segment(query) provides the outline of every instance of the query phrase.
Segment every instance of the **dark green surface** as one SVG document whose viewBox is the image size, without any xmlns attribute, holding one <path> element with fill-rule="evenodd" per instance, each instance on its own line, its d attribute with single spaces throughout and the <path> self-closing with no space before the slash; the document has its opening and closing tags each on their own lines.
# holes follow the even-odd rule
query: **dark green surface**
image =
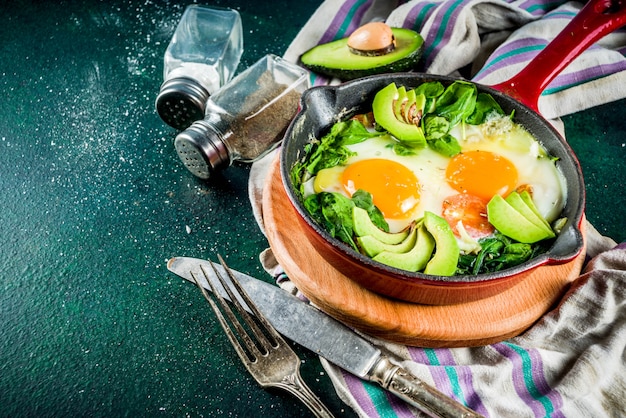
<svg viewBox="0 0 626 418">
<path fill-rule="evenodd" d="M 0 91 L 4 100 L 0 109 L 0 147 L 1 263 L 0 272 L 0 416 L 308 416 L 307 410 L 288 395 L 261 390 L 245 372 L 197 289 L 166 271 L 166 260 L 175 254 L 211 258 L 215 252 L 223 253 L 231 266 L 269 281 L 258 261 L 258 253 L 268 245 L 254 222 L 247 195 L 248 167 L 232 167 L 208 183 L 197 180 L 184 169 L 172 148 L 175 131 L 160 122 L 153 105 L 162 77 L 162 55 L 186 2 L 114 1 L 89 1 L 79 2 L 4 2 L 0 4 Z M 582 163 L 588 187 L 588 217 L 601 231 L 619 241 L 626 240 L 624 184 L 626 109 L 623 101 L 565 118 L 569 138 Z M 245 51 L 241 69 L 268 53 L 281 54 L 320 1 L 241 2 L 214 2 L 239 9 L 243 19 Z M 337 398 L 316 357 L 298 347 L 304 359 L 304 377 L 338 416 L 354 416 Z"/>
<path fill-rule="evenodd" d="M 307 410 L 287 394 L 264 391 L 247 375 L 197 289 L 166 271 L 166 259 L 177 254 L 209 258 L 216 252 L 224 254 L 233 267 L 269 280 L 258 263 L 258 253 L 268 245 L 252 217 L 247 195 L 248 167 L 233 167 L 210 183 L 198 181 L 179 162 L 172 145 L 175 132 L 159 120 L 153 104 L 162 79 L 162 57 L 186 2 L 128 1 L 46 2 L 3 2 L 0 6 L 0 90 L 4 99 L 0 111 L 0 166 L 2 218 L 0 320 L 0 416 L 308 416 Z M 267 53 L 281 55 L 320 1 L 300 1 L 247 2 L 210 2 L 239 9 L 243 19 L 245 51 L 240 68 L 245 68 Z M 300 349 L 305 358 L 304 377 L 338 415 L 352 416 L 336 396 L 316 357 Z"/>
<path fill-rule="evenodd" d="M 570 145 L 579 159 L 582 168 L 586 189 L 586 214 L 587 218 L 601 234 L 609 236 L 618 242 L 626 242 L 626 99 L 596 107 L 586 111 L 564 117 L 566 136 Z"/>
</svg>

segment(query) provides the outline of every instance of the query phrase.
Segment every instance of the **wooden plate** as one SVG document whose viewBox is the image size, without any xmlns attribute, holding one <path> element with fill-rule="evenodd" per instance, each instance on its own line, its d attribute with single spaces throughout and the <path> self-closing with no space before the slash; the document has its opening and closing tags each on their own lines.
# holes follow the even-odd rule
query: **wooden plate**
<svg viewBox="0 0 626 418">
<path fill-rule="evenodd" d="M 500 294 L 472 302 L 452 305 L 430 306 L 394 300 L 367 290 L 337 271 L 321 257 L 306 239 L 300 223 L 283 187 L 277 158 L 270 168 L 263 194 L 263 216 L 267 236 L 275 257 L 298 289 L 323 311 L 350 326 L 368 334 L 388 341 L 423 347 L 453 347 L 485 345 L 501 341 L 519 334 L 528 328 L 558 302 L 572 281 L 579 276 L 584 258 L 585 251 L 569 263 L 541 267 L 522 281 Z"/>
</svg>

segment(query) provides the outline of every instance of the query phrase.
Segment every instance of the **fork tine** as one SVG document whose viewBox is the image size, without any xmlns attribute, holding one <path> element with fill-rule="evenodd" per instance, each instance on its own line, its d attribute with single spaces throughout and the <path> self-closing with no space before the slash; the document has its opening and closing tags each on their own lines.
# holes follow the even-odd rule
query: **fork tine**
<svg viewBox="0 0 626 418">
<path fill-rule="evenodd" d="M 190 273 L 204 297 L 209 303 L 225 333 L 239 356 L 246 366 L 251 362 L 254 362 L 261 353 L 245 331 L 228 305 L 216 288 L 214 283 L 210 279 L 204 268 L 200 267 L 203 273 L 212 293 L 217 300 L 217 304 L 209 295 L 193 272 Z M 246 349 L 242 346 L 222 312 L 222 309 L 229 318 L 231 323 L 235 328 L 246 346 Z"/>
<path fill-rule="evenodd" d="M 253 316 L 246 312 L 248 318 L 256 318 L 259 323 L 263 326 L 265 332 L 264 336 L 271 337 L 270 343 L 274 348 L 281 344 L 286 345 L 285 341 L 282 337 L 270 323 L 265 316 L 251 299 L 248 294 L 235 277 L 231 269 L 227 265 L 219 253 L 217 256 L 220 263 L 229 277 L 233 285 L 243 300 L 253 313 Z M 229 296 L 233 298 L 232 294 L 228 288 Z"/>
<path fill-rule="evenodd" d="M 252 315 L 244 309 L 235 293 L 226 281 L 221 273 L 216 268 L 214 263 L 209 261 L 212 268 L 221 285 L 222 286 L 241 317 L 248 326 L 257 341 L 252 341 L 248 333 L 244 331 L 239 323 L 237 327 L 241 334 L 245 334 L 246 342 L 255 345 L 264 356 L 269 352 L 269 347 L 276 347 L 277 344 L 275 340 L 268 339 L 259 326 Z M 227 267 L 224 267 L 236 291 L 247 306 L 252 310 L 255 315 L 260 313 L 254 309 L 256 308 L 245 291 L 234 277 Z M 208 276 L 201 265 L 201 267 L 208 281 Z M 223 259 L 218 255 L 220 262 L 223 266 Z M 229 319 L 236 321 L 234 316 Z"/>
</svg>

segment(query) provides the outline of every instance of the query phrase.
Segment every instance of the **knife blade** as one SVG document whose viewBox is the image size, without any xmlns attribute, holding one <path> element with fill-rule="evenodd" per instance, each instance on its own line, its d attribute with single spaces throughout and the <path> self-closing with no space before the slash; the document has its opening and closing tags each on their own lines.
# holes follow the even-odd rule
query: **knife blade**
<svg viewBox="0 0 626 418">
<path fill-rule="evenodd" d="M 343 324 L 318 309 L 272 284 L 267 283 L 232 269 L 236 278 L 256 305 L 278 332 L 295 342 L 307 348 L 330 362 L 359 377 L 374 382 L 432 417 L 481 417 L 477 413 L 439 391 L 412 374 L 398 362 L 383 353 L 376 347 Z M 192 273 L 199 279 L 203 287 L 210 291 L 210 287 L 201 271 L 202 265 L 222 297 L 228 298 L 227 293 L 211 275 L 212 270 L 208 261 L 189 257 L 175 257 L 168 260 L 167 267 L 171 272 L 195 284 Z M 214 264 L 216 268 L 227 276 L 219 264 Z M 245 306 L 245 302 L 239 301 Z"/>
</svg>

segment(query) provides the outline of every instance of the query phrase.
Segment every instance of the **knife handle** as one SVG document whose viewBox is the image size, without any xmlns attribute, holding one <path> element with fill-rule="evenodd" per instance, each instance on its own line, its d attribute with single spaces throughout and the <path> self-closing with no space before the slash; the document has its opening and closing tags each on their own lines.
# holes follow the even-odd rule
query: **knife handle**
<svg viewBox="0 0 626 418">
<path fill-rule="evenodd" d="M 370 379 L 400 398 L 419 409 L 430 416 L 440 418 L 462 418 L 482 417 L 481 415 L 442 393 L 434 387 L 430 386 L 401 366 L 392 362 L 389 358 L 382 356 L 373 367 L 369 375 Z"/>
</svg>

